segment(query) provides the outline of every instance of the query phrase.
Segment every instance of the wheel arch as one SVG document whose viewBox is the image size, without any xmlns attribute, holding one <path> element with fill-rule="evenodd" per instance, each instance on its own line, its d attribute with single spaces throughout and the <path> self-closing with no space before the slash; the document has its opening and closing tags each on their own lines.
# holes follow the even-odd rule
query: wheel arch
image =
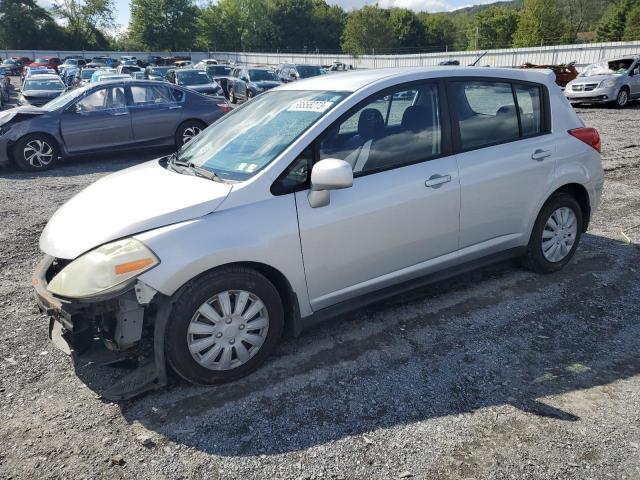
<svg viewBox="0 0 640 480">
<path fill-rule="evenodd" d="M 187 284 L 205 275 L 208 275 L 217 271 L 232 267 L 239 267 L 251 269 L 261 274 L 274 285 L 281 299 L 283 304 L 285 327 L 285 333 L 292 336 L 298 336 L 301 331 L 300 310 L 297 296 L 286 276 L 280 271 L 274 267 L 264 263 L 253 261 L 239 261 L 222 264 L 204 271 L 199 274 L 195 277 L 189 280 Z M 181 291 L 184 286 L 176 291 Z"/>
<path fill-rule="evenodd" d="M 544 202 L 545 203 L 554 195 L 561 193 L 567 193 L 574 197 L 578 202 L 581 208 L 583 220 L 582 233 L 586 232 L 590 221 L 591 213 L 591 205 L 588 191 L 582 184 L 576 183 L 567 183 L 553 191 Z"/>
<path fill-rule="evenodd" d="M 15 163 L 14 150 L 15 146 L 23 139 L 28 136 L 35 135 L 41 135 L 46 137 L 52 141 L 55 145 L 58 150 L 58 155 L 61 157 L 65 151 L 63 143 L 51 133 L 43 131 L 31 131 L 25 133 L 14 140 L 10 141 L 7 145 L 7 153 L 10 160 Z"/>
</svg>

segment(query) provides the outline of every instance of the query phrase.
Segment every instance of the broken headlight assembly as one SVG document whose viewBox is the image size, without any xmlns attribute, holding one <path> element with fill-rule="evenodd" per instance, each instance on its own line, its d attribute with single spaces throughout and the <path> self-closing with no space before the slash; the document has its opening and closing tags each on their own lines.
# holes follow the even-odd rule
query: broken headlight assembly
<svg viewBox="0 0 640 480">
<path fill-rule="evenodd" d="M 131 280 L 159 264 L 160 262 L 156 255 L 141 242 L 132 238 L 127 238 L 103 245 L 82 255 L 67 265 L 52 279 L 47 288 L 52 293 L 61 297 L 81 299 L 97 296 L 121 290 L 128 286 Z"/>
</svg>

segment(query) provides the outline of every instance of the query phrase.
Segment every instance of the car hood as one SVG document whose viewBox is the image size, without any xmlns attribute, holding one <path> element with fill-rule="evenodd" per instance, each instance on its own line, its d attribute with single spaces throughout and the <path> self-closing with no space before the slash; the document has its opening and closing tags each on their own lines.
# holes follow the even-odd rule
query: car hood
<svg viewBox="0 0 640 480">
<path fill-rule="evenodd" d="M 41 235 L 39 244 L 42 251 L 57 258 L 72 259 L 104 243 L 145 231 L 196 218 L 212 212 L 222 203 L 231 190 L 231 185 L 185 174 L 181 174 L 165 169 L 158 160 L 153 160 L 104 177 L 82 191 L 57 210 L 49 221 Z"/>
<path fill-rule="evenodd" d="M 606 74 L 602 75 L 598 75 L 578 77 L 574 79 L 571 83 L 572 84 L 576 83 L 580 84 L 585 83 L 598 83 L 604 80 L 610 79 L 615 80 L 619 79 L 622 75 L 610 74 Z"/>
<path fill-rule="evenodd" d="M 261 81 L 251 82 L 254 84 L 259 88 L 266 89 L 274 88 L 280 85 L 280 83 L 276 81 L 272 81 L 264 80 L 266 81 Z"/>
<path fill-rule="evenodd" d="M 26 90 L 22 92 L 23 97 L 34 98 L 53 98 L 59 96 L 64 90 Z"/>
<path fill-rule="evenodd" d="M 0 125 L 4 125 L 12 121 L 18 121 L 22 119 L 37 115 L 41 115 L 47 113 L 47 111 L 35 106 L 28 105 L 16 107 L 0 112 Z"/>
</svg>

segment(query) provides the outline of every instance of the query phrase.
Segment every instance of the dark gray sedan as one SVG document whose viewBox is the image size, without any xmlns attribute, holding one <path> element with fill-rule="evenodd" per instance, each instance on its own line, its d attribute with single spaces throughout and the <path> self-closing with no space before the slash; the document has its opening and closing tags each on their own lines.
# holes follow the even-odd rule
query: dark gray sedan
<svg viewBox="0 0 640 480">
<path fill-rule="evenodd" d="M 178 86 L 143 80 L 117 80 L 95 83 L 65 93 L 41 107 L 23 106 L 0 112 L 0 164 L 12 161 L 23 170 L 34 171 L 44 170 L 53 166 L 60 157 L 69 157 L 107 151 L 123 150 L 149 146 L 182 146 L 229 110 L 229 106 L 223 97 L 206 96 Z"/>
<path fill-rule="evenodd" d="M 18 100 L 18 105 L 29 105 L 40 106 L 45 104 L 62 94 L 66 90 L 66 86 L 57 74 L 43 74 L 41 75 L 36 75 L 26 78 L 21 88 Z"/>
</svg>

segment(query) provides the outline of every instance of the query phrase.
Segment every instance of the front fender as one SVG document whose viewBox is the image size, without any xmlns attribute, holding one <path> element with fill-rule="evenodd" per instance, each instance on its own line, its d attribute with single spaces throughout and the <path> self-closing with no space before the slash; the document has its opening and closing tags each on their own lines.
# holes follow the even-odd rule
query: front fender
<svg viewBox="0 0 640 480">
<path fill-rule="evenodd" d="M 306 286 L 294 195 L 283 195 L 248 204 L 229 208 L 192 220 L 141 233 L 135 236 L 155 252 L 162 263 L 140 276 L 140 280 L 169 297 L 191 279 L 211 269 L 232 263 L 247 262 L 261 263 L 277 270 L 285 276 L 298 298 L 301 316 L 305 316 L 311 313 Z"/>
</svg>

